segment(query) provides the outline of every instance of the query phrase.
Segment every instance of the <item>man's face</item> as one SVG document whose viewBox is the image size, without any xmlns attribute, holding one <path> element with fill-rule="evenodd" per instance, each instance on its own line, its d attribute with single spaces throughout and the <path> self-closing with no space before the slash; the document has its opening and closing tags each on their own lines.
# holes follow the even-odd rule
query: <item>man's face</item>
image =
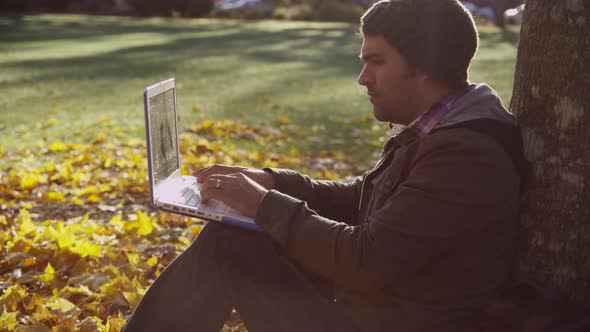
<svg viewBox="0 0 590 332">
<path fill-rule="evenodd" d="M 372 104 L 375 118 L 380 121 L 407 125 L 420 115 L 415 108 L 416 100 L 419 95 L 420 82 L 422 75 L 417 74 L 416 70 L 410 66 L 397 50 L 386 41 L 383 36 L 365 36 L 362 45 L 360 56 L 364 62 L 364 66 L 358 78 L 358 83 L 367 87 L 367 93 Z"/>
</svg>

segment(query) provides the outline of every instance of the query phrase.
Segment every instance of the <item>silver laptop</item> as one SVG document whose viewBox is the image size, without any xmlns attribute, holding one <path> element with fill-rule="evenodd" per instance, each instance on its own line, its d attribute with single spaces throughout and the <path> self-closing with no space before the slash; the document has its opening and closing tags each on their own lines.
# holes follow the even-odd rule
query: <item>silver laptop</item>
<svg viewBox="0 0 590 332">
<path fill-rule="evenodd" d="M 173 78 L 147 87 L 144 91 L 144 103 L 146 126 L 146 135 L 148 156 L 149 178 L 152 204 L 160 209 L 175 213 L 196 217 L 203 219 L 217 221 L 260 231 L 259 225 L 255 224 L 253 219 L 242 214 L 219 201 L 211 200 L 205 204 L 201 202 L 200 190 L 201 185 L 197 183 L 195 177 L 181 175 L 180 168 L 181 162 L 178 135 L 178 121 L 175 80 Z"/>
</svg>

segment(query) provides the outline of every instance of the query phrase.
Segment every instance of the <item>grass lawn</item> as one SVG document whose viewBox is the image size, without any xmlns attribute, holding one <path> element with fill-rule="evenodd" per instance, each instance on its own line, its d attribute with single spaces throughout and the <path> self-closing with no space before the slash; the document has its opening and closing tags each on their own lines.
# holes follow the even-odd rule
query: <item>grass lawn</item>
<svg viewBox="0 0 590 332">
<path fill-rule="evenodd" d="M 144 19 L 120 17 L 96 17 L 69 15 L 43 15 L 19 17 L 0 17 L 0 140 L 8 151 L 42 140 L 87 141 L 89 129 L 101 126 L 105 118 L 124 124 L 129 137 L 143 138 L 142 90 L 146 85 L 171 77 L 176 77 L 179 88 L 178 100 L 182 125 L 188 125 L 207 119 L 231 119 L 255 125 L 274 126 L 291 122 L 305 129 L 307 139 L 295 140 L 291 143 L 301 150 L 312 151 L 339 149 L 362 160 L 367 158 L 367 147 L 351 132 L 376 126 L 370 121 L 371 109 L 363 87 L 356 85 L 356 78 L 362 64 L 357 57 L 361 41 L 354 33 L 355 26 L 349 24 L 269 21 L 251 22 L 203 19 Z M 471 81 L 488 83 L 497 89 L 504 103 L 508 103 L 511 95 L 516 53 L 516 34 L 502 32 L 492 27 L 482 27 L 480 48 L 470 74 Z M 368 130 L 371 142 L 384 134 L 381 130 Z M 379 150 L 379 144 L 374 144 L 373 152 Z"/>
</svg>

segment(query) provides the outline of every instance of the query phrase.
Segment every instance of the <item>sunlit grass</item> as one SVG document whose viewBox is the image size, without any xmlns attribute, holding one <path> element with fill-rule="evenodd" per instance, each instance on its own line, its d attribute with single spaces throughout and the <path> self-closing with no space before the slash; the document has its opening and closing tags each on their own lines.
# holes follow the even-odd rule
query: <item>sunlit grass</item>
<svg viewBox="0 0 590 332">
<path fill-rule="evenodd" d="M 362 40 L 354 32 L 356 26 L 339 23 L 279 22 L 271 21 L 249 22 L 202 19 L 149 19 L 52 15 L 17 17 L 0 17 L 0 140 L 4 141 L 8 150 L 44 139 L 49 141 L 59 138 L 69 141 L 83 141 L 88 139 L 84 130 L 101 125 L 100 119 L 109 118 L 126 125 L 130 137 L 143 138 L 142 90 L 149 84 L 175 76 L 179 87 L 178 100 L 182 125 L 188 125 L 207 119 L 232 119 L 258 125 L 275 125 L 278 117 L 286 116 L 295 124 L 310 129 L 311 140 L 296 140 L 292 143 L 305 150 L 340 149 L 365 159 L 379 148 L 368 149 L 349 133 L 356 127 L 368 128 L 375 124 L 362 120 L 363 116 L 372 114 L 364 89 L 356 84 L 356 76 L 361 67 L 357 54 Z M 481 31 L 481 44 L 470 74 L 471 81 L 485 81 L 497 89 L 506 106 L 511 95 L 516 51 L 515 33 L 503 33 L 493 27 L 483 27 Z M 375 132 L 371 139 L 375 139 L 381 133 Z"/>
</svg>

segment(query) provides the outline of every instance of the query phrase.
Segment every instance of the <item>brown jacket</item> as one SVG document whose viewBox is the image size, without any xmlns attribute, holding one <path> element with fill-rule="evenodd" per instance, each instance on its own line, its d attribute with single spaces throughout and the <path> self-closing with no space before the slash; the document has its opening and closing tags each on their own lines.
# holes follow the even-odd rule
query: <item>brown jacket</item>
<svg viewBox="0 0 590 332">
<path fill-rule="evenodd" d="M 509 280 L 514 261 L 518 226 L 519 176 L 510 157 L 496 141 L 487 135 L 463 128 L 436 130 L 420 138 L 411 130 L 406 130 L 386 142 L 381 159 L 374 168 L 353 182 L 345 183 L 313 180 L 304 175 L 284 169 L 272 169 L 276 182 L 276 190 L 270 190 L 262 202 L 255 220 L 295 261 L 333 281 L 337 300 L 366 331 L 465 331 L 474 313 Z"/>
</svg>

